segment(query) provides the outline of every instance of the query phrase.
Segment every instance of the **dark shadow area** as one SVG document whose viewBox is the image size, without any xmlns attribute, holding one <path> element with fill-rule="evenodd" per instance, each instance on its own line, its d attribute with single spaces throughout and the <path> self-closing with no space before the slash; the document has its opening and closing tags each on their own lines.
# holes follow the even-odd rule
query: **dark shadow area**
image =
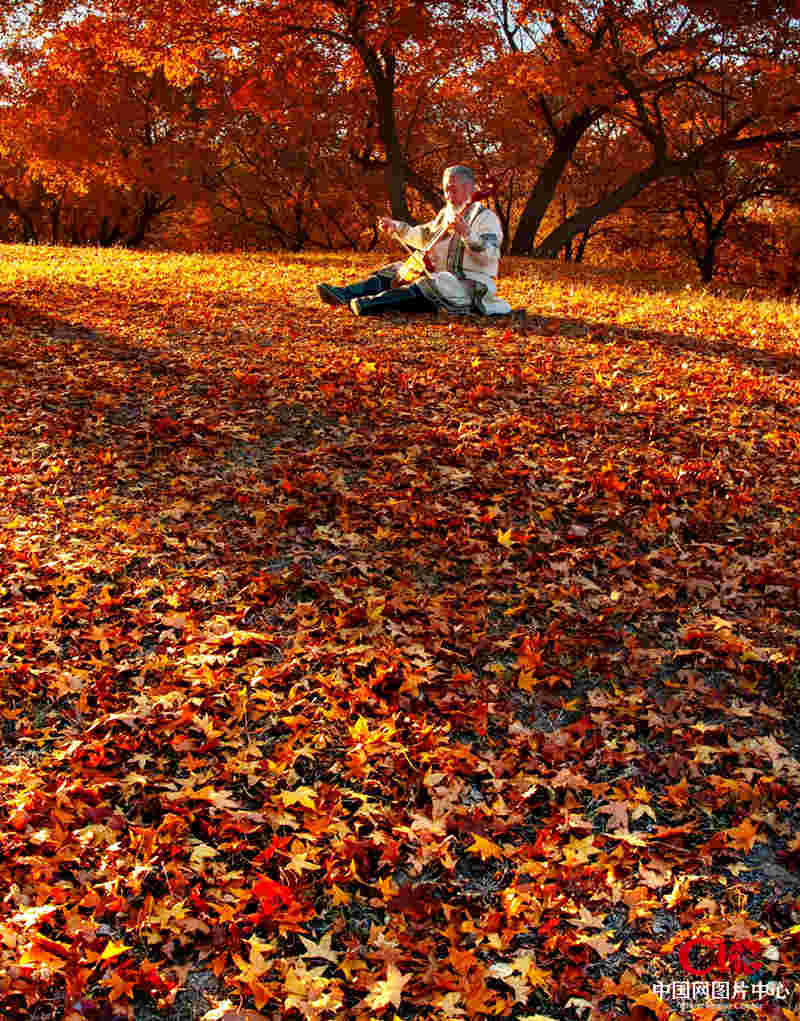
<svg viewBox="0 0 800 1021">
<path fill-rule="evenodd" d="M 97 354 L 126 366 L 137 366 L 149 372 L 155 377 L 188 375 L 191 370 L 188 364 L 165 350 L 153 350 L 145 348 L 133 349 L 130 344 L 114 338 L 107 333 L 101 333 L 88 326 L 42 312 L 36 308 L 17 301 L 0 300 L 0 319 L 26 329 L 46 332 L 51 341 L 65 343 L 79 341 L 94 345 Z M 10 368 L 24 368 L 24 360 L 1 356 L 0 363 Z"/>
<path fill-rule="evenodd" d="M 151 515 L 162 515 L 162 528 L 184 543 L 193 526 L 221 518 L 231 529 L 252 523 L 250 512 L 237 492 L 243 476 L 261 473 L 270 484 L 281 476 L 286 459 L 338 436 L 338 419 L 287 388 L 248 383 L 212 357 L 192 364 L 167 344 L 144 342 L 139 346 L 108 331 L 93 328 L 69 317 L 48 314 L 23 302 L 0 301 L 0 319 L 19 332 L 14 345 L 0 341 L 0 393 L 6 418 L 3 445 L 5 456 L 40 467 L 53 480 L 46 486 L 38 479 L 20 489 L 15 507 L 27 513 L 51 496 L 64 500 L 103 490 L 124 501 L 124 515 L 132 516 L 137 506 Z M 203 343 L 202 319 L 179 316 L 170 328 L 176 335 L 175 345 L 187 343 L 193 355 Z M 180 514 L 170 508 L 179 500 L 193 508 Z M 122 307 L 119 315 L 130 316 L 132 310 Z M 59 461 L 71 468 L 61 471 Z"/>
</svg>

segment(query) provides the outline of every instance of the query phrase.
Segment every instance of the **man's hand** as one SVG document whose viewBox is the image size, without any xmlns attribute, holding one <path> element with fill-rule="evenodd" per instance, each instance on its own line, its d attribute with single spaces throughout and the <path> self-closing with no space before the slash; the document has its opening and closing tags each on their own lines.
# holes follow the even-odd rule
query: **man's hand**
<svg viewBox="0 0 800 1021">
<path fill-rule="evenodd" d="M 470 235 L 470 230 L 469 226 L 461 215 L 456 215 L 452 221 L 451 226 L 451 230 L 460 237 L 465 240 Z"/>
<path fill-rule="evenodd" d="M 378 228 L 384 233 L 389 234 L 395 233 L 400 223 L 387 216 L 380 216 L 377 221 Z"/>
</svg>

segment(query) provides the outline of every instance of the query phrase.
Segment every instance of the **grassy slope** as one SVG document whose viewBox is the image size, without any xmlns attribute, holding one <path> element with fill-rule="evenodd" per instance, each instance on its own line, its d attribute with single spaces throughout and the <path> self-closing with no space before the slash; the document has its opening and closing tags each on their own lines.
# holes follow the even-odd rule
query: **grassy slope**
<svg viewBox="0 0 800 1021">
<path fill-rule="evenodd" d="M 687 286 L 528 262 L 508 262 L 501 292 L 529 318 L 490 323 L 448 319 L 360 319 L 318 306 L 312 284 L 358 277 L 375 262 L 338 256 L 185 256 L 4 247 L 0 264 L 0 390 L 3 400 L 0 614 L 0 704 L 6 736 L 0 779 L 5 894 L 0 909 L 0 1010 L 30 1018 L 192 1018 L 217 999 L 274 1017 L 601 1017 L 673 1010 L 648 992 L 653 982 L 685 979 L 676 947 L 696 934 L 752 939 L 772 948 L 751 981 L 790 980 L 798 955 L 800 729 L 795 724 L 800 534 L 800 310 L 795 304 L 713 296 Z"/>
</svg>

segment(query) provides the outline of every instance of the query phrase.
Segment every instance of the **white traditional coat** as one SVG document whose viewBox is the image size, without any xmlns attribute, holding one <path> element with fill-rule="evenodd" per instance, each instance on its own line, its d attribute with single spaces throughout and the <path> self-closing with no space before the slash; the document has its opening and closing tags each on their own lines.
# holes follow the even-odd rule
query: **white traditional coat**
<svg viewBox="0 0 800 1021">
<path fill-rule="evenodd" d="M 471 230 L 466 240 L 455 234 L 446 234 L 428 254 L 434 268 L 431 272 L 415 281 L 425 295 L 437 305 L 455 313 L 506 314 L 512 310 L 509 304 L 496 296 L 496 284 L 503 233 L 500 221 L 494 211 L 475 201 L 461 214 Z M 431 222 L 415 226 L 400 222 L 395 224 L 395 231 L 408 247 L 423 250 L 442 228 L 452 212 L 445 206 Z M 403 263 L 398 262 L 383 268 L 379 273 L 393 276 Z"/>
</svg>

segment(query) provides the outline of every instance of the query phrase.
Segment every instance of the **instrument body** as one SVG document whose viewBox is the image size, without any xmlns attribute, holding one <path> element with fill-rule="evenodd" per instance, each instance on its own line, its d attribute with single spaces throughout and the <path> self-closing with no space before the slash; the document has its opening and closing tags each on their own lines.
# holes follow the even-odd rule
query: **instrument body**
<svg viewBox="0 0 800 1021">
<path fill-rule="evenodd" d="M 410 254 L 398 268 L 391 284 L 392 288 L 397 288 L 408 285 L 427 273 L 432 271 L 432 264 L 428 252 L 419 250 L 412 250 Z"/>
<path fill-rule="evenodd" d="M 401 238 L 397 237 L 410 253 L 409 257 L 400 266 L 392 282 L 392 288 L 405 286 L 417 280 L 420 276 L 428 275 L 435 270 L 430 255 L 433 249 L 451 229 L 454 221 L 471 205 L 476 201 L 480 201 L 494 194 L 493 189 L 487 189 L 472 194 L 456 211 L 451 220 L 442 227 L 424 249 L 411 249 Z"/>
</svg>

